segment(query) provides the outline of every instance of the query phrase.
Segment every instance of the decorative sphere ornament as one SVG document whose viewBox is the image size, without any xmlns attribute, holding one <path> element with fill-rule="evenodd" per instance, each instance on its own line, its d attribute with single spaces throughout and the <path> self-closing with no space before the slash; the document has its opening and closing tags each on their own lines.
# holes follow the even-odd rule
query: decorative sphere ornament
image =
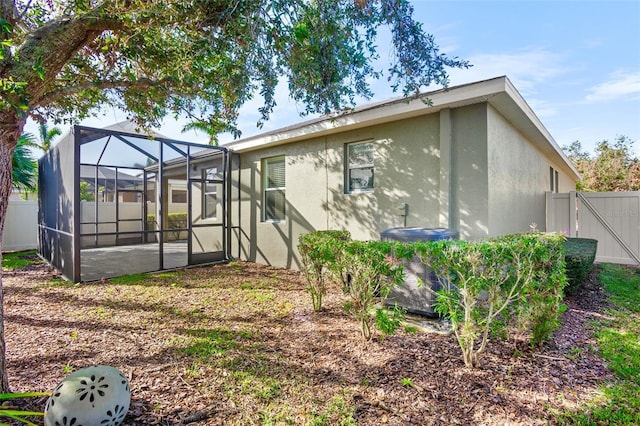
<svg viewBox="0 0 640 426">
<path fill-rule="evenodd" d="M 109 366 L 91 366 L 77 371 L 69 375 L 57 386 L 48 400 L 45 409 L 44 426 L 117 426 L 122 423 L 129 409 L 131 397 L 129 383 L 126 377 L 118 370 Z"/>
</svg>

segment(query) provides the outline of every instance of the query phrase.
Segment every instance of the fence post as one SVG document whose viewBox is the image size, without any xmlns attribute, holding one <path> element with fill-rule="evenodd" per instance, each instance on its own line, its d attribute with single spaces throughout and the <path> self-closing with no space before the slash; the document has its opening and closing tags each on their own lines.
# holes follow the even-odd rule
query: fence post
<svg viewBox="0 0 640 426">
<path fill-rule="evenodd" d="M 555 229 L 555 217 L 554 213 L 555 211 L 553 201 L 554 203 L 553 197 L 553 193 L 549 191 L 545 192 L 546 214 L 546 219 L 545 228 L 546 232 L 553 232 Z"/>
<path fill-rule="evenodd" d="M 570 210 L 569 215 L 569 237 L 578 237 L 577 217 L 578 213 L 577 196 L 575 191 L 569 191 L 569 206 Z"/>
</svg>

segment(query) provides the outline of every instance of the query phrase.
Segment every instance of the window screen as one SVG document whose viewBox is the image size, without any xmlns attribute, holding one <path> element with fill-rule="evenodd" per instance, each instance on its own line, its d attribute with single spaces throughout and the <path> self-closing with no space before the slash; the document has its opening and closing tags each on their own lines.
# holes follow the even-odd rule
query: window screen
<svg viewBox="0 0 640 426">
<path fill-rule="evenodd" d="M 185 190 L 181 190 L 173 189 L 171 192 L 171 199 L 172 203 L 187 203 L 187 191 Z"/>
<path fill-rule="evenodd" d="M 202 217 L 205 219 L 215 218 L 217 214 L 217 184 L 214 180 L 217 174 L 217 168 L 202 169 L 203 192 L 202 209 Z"/>
<path fill-rule="evenodd" d="M 556 170 L 552 167 L 550 167 L 550 191 L 553 192 L 558 193 L 559 191 L 559 174 L 557 170 Z"/>
<path fill-rule="evenodd" d="M 286 177 L 285 176 L 285 158 L 282 156 L 263 160 L 263 221 L 280 221 L 285 219 L 285 205 L 286 201 L 285 196 Z"/>
<path fill-rule="evenodd" d="M 374 186 L 374 146 L 372 142 L 362 142 L 347 145 L 346 150 L 346 180 L 345 185 L 347 192 L 371 190 Z"/>
</svg>

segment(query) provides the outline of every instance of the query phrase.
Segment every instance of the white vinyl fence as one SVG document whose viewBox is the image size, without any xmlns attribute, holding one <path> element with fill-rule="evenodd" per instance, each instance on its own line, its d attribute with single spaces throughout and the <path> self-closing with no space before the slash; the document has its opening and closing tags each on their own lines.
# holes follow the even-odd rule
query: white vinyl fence
<svg viewBox="0 0 640 426">
<path fill-rule="evenodd" d="M 598 240 L 596 261 L 624 264 L 640 264 L 640 192 L 572 192 L 563 194 L 547 193 L 547 231 L 561 232 L 571 237 L 589 238 Z"/>
<path fill-rule="evenodd" d="M 13 251 L 35 249 L 37 248 L 37 233 L 38 201 L 9 200 L 2 239 L 2 250 L 6 252 Z"/>
</svg>

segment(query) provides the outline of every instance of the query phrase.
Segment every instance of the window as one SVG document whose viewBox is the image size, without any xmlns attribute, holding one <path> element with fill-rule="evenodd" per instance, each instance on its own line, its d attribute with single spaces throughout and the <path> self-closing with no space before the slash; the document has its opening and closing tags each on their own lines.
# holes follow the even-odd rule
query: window
<svg viewBox="0 0 640 426">
<path fill-rule="evenodd" d="M 280 221 L 285 219 L 285 157 L 282 156 L 265 159 L 263 159 L 262 167 L 263 173 L 263 221 Z"/>
<path fill-rule="evenodd" d="M 217 184 L 216 180 L 217 176 L 217 168 L 210 168 L 202 170 L 202 212 L 202 219 L 212 219 L 216 217 L 217 203 Z"/>
<path fill-rule="evenodd" d="M 371 190 L 374 186 L 374 146 L 372 142 L 361 142 L 346 145 L 346 177 L 345 187 L 347 193 Z"/>
<path fill-rule="evenodd" d="M 171 192 L 171 202 L 174 203 L 187 203 L 187 192 L 186 190 L 182 190 L 172 189 Z"/>
<path fill-rule="evenodd" d="M 550 167 L 550 191 L 553 192 L 558 193 L 559 191 L 559 174 L 557 170 L 556 170 L 552 167 Z"/>
</svg>

